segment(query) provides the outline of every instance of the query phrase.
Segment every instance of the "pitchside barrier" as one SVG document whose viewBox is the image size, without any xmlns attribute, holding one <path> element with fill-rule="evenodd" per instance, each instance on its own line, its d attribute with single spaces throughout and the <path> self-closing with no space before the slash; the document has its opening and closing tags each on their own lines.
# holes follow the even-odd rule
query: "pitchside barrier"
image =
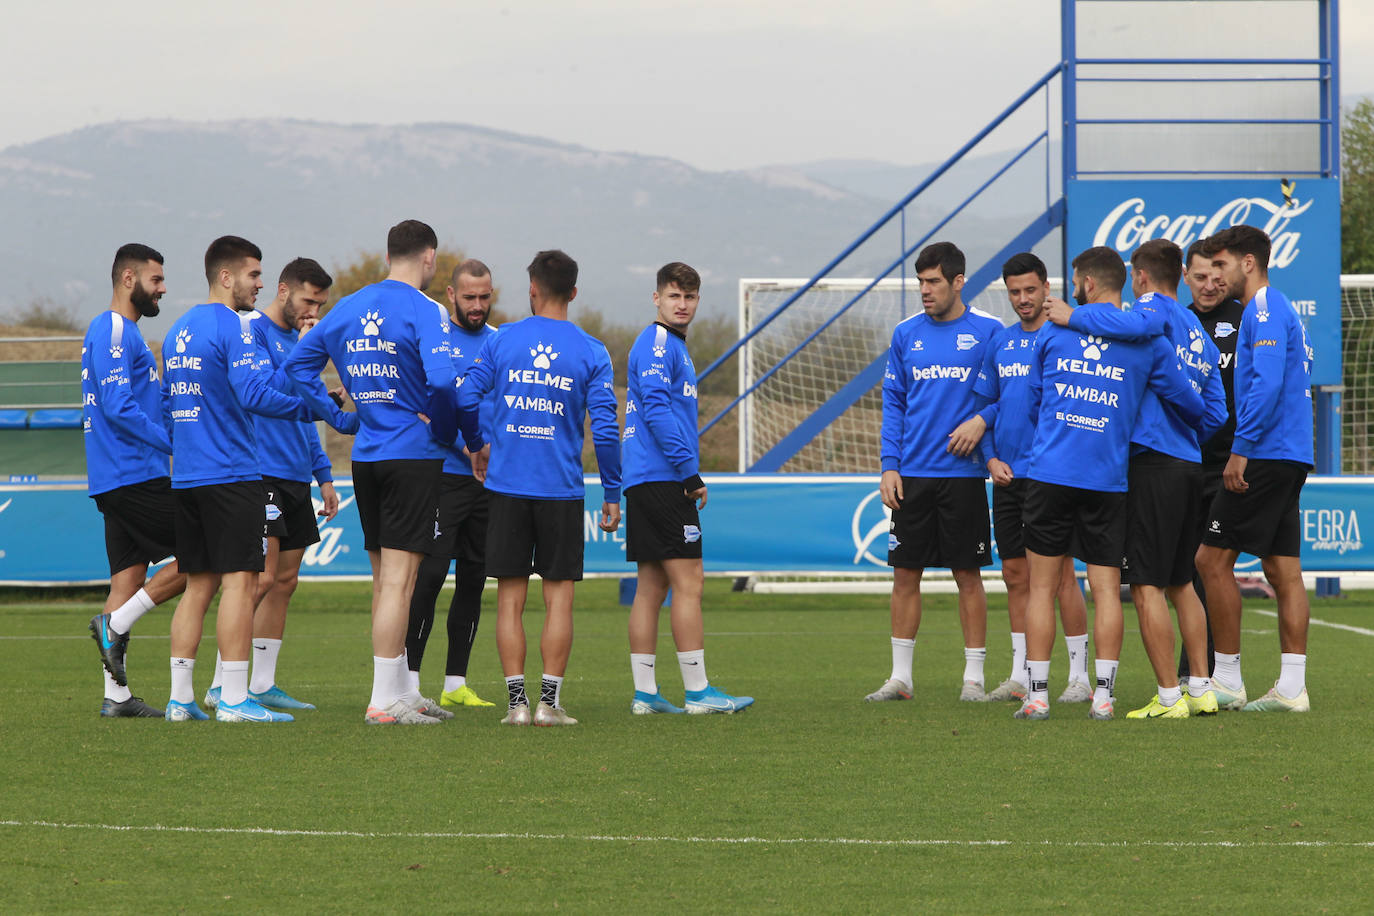
<svg viewBox="0 0 1374 916">
<path fill-rule="evenodd" d="M 709 502 L 702 515 L 706 572 L 713 575 L 783 574 L 805 576 L 884 575 L 889 515 L 879 499 L 878 475 L 708 475 Z M 93 584 L 108 581 L 102 519 L 86 491 L 85 481 L 0 484 L 0 584 L 38 585 Z M 1374 570 L 1374 545 L 1363 544 L 1362 525 L 1374 519 L 1374 477 L 1310 477 L 1302 496 L 1302 560 L 1305 571 L 1330 573 Z M 350 479 L 335 482 L 342 506 L 336 518 L 321 525 L 321 541 L 306 550 L 301 575 L 314 580 L 370 577 Z M 603 494 L 596 478 L 588 478 L 585 515 L 586 573 L 590 576 L 626 576 L 635 570 L 624 558 L 624 530 L 609 535 L 596 527 Z M 1242 556 L 1242 566 L 1257 568 L 1258 560 Z"/>
</svg>

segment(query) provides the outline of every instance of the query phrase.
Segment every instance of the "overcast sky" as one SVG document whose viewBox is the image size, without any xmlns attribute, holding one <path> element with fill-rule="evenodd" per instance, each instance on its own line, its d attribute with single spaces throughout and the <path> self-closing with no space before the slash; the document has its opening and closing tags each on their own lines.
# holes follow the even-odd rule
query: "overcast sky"
<svg viewBox="0 0 1374 916">
<path fill-rule="evenodd" d="M 505 129 L 601 149 L 664 155 L 710 170 L 843 157 L 912 164 L 945 157 L 1053 64 L 1059 55 L 1059 0 L 689 0 L 433 0 L 189 3 L 182 0 L 54 1 L 7 5 L 0 34 L 0 149 L 98 122 L 159 117 L 194 120 L 287 116 L 345 122 L 453 121 Z M 1343 94 L 1374 92 L 1374 2 L 1347 0 L 1342 10 Z M 1188 38 L 1234 54 L 1245 51 L 1245 25 L 1201 21 Z M 1269 2 L 1263 19 L 1295 32 L 1311 2 Z M 1144 3 L 1120 4 L 1126 15 L 1155 16 Z"/>
</svg>

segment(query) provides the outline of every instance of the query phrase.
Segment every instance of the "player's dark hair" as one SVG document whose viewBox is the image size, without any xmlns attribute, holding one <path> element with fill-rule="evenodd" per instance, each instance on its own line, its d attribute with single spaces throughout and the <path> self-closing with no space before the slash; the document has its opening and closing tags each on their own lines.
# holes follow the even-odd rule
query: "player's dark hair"
<svg viewBox="0 0 1374 916">
<path fill-rule="evenodd" d="M 676 284 L 683 293 L 696 293 L 700 291 L 701 279 L 699 273 L 692 267 L 682 262 L 672 262 L 660 268 L 656 277 L 656 287 L 659 292 L 666 290 L 669 285 Z"/>
<path fill-rule="evenodd" d="M 415 257 L 430 249 L 438 249 L 438 240 L 434 230 L 427 224 L 417 220 L 404 220 L 389 229 L 387 240 L 387 256 L 392 259 Z"/>
<path fill-rule="evenodd" d="M 1240 257 L 1247 255 L 1254 256 L 1259 269 L 1263 273 L 1267 274 L 1271 247 L 1270 239 L 1262 230 L 1248 225 L 1236 225 L 1220 231 L 1207 239 L 1204 245 L 1204 253 L 1209 257 L 1214 257 L 1222 251 L 1228 251 Z"/>
<path fill-rule="evenodd" d="M 1183 270 L 1182 252 L 1177 244 L 1167 239 L 1160 238 L 1146 241 L 1131 254 L 1131 263 L 1134 270 L 1145 270 L 1153 282 L 1167 289 L 1177 289 Z"/>
<path fill-rule="evenodd" d="M 1125 265 L 1118 252 L 1112 248 L 1104 246 L 1097 246 L 1085 250 L 1075 257 L 1071 266 L 1082 275 L 1091 276 L 1103 290 L 1119 290 L 1124 287 L 1126 279 Z"/>
<path fill-rule="evenodd" d="M 207 249 L 204 260 L 207 282 L 213 285 L 221 269 L 236 269 L 242 262 L 250 258 L 261 261 L 262 253 L 259 247 L 246 239 L 235 236 L 223 236 L 213 241 Z"/>
<path fill-rule="evenodd" d="M 118 287 L 124 269 L 137 268 L 148 261 L 153 261 L 161 265 L 164 264 L 164 258 L 159 252 L 149 246 L 138 243 L 128 243 L 117 249 L 112 268 L 112 285 Z"/>
<path fill-rule="evenodd" d="M 485 263 L 476 259 L 465 259 L 453 268 L 451 276 L 450 285 L 457 286 L 458 278 L 464 274 L 476 278 L 490 277 L 491 271 Z"/>
<path fill-rule="evenodd" d="M 955 278 L 965 272 L 966 262 L 964 253 L 951 242 L 935 242 L 922 249 L 915 262 L 915 269 L 917 273 L 937 266 L 946 280 L 952 282 Z"/>
<path fill-rule="evenodd" d="M 1188 246 L 1183 262 L 1185 270 L 1194 257 L 1210 258 L 1205 251 L 1205 247 L 1207 242 L 1207 238 L 1200 238 Z"/>
<path fill-rule="evenodd" d="M 567 301 L 570 299 L 575 289 L 578 276 L 578 264 L 562 250 L 543 250 L 535 256 L 527 269 L 531 281 L 546 295 Z"/>
<path fill-rule="evenodd" d="M 322 290 L 326 290 L 332 285 L 333 279 L 329 273 L 315 260 L 307 258 L 296 258 L 287 264 L 283 269 L 279 277 L 279 283 L 285 283 L 289 288 L 296 289 L 300 288 L 303 284 L 308 283 Z"/>
<path fill-rule="evenodd" d="M 1004 282 L 1012 276 L 1018 276 L 1029 273 L 1034 273 L 1042 283 L 1047 281 L 1048 277 L 1047 268 L 1041 259 L 1029 251 L 1015 254 L 1003 264 L 1002 271 L 1002 277 Z"/>
</svg>

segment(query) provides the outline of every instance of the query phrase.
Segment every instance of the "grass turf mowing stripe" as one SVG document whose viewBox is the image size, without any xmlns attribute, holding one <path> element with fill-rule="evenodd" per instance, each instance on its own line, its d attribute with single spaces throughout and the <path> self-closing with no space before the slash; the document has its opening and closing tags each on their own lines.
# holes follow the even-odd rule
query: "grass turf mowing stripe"
<svg viewBox="0 0 1374 916">
<path fill-rule="evenodd" d="M 1372 848 L 1374 841 L 1291 841 L 1269 842 L 1207 841 L 1070 841 L 1036 840 L 878 839 L 838 837 L 792 837 L 788 838 L 643 835 L 556 834 L 523 832 L 393 832 L 246 827 L 200 827 L 184 825 L 122 825 L 41 821 L 0 820 L 0 826 L 121 832 L 156 832 L 288 836 L 363 839 L 428 839 L 529 840 L 636 843 L 641 842 L 738 845 L 819 845 L 909 847 L 933 846 L 962 847 L 1034 846 L 1070 848 L 1282 848 L 1313 847 Z"/>
<path fill-rule="evenodd" d="M 1374 636 L 1374 629 L 1365 628 L 1322 620 L 1315 618 L 1309 618 L 1310 625 L 1327 627 L 1368 636 Z M 1278 612 L 1264 609 L 1253 609 L 1255 613 L 1274 618 L 1278 618 Z"/>
</svg>

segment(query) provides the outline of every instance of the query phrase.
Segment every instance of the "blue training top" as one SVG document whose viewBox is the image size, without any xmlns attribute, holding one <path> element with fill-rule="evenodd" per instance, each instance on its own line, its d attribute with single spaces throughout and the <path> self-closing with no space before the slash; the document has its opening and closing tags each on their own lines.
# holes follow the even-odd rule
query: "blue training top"
<svg viewBox="0 0 1374 916">
<path fill-rule="evenodd" d="M 120 487 L 170 475 L 168 456 L 173 452 L 165 421 L 155 358 L 135 323 L 111 310 L 99 314 L 91 323 L 83 341 L 81 382 L 83 397 L 83 424 L 89 495 L 94 496 Z"/>
<path fill-rule="evenodd" d="M 476 332 L 468 331 L 456 322 L 451 325 L 450 340 L 453 363 L 459 377 L 459 386 L 479 354 L 481 347 L 489 336 L 497 333 L 498 329 L 488 324 Z M 455 443 L 446 447 L 443 468 L 444 473 L 471 477 L 473 473 L 471 461 Z M 479 407 L 479 423 L 483 439 L 491 442 L 493 404 L 490 395 Z"/>
<path fill-rule="evenodd" d="M 257 415 L 252 418 L 258 445 L 262 475 L 284 480 L 308 483 L 313 478 L 320 483 L 333 482 L 331 464 L 322 446 L 315 424 Z M 274 375 L 273 381 L 281 387 L 291 390 L 284 376 L 275 376 L 297 343 L 299 335 L 295 329 L 281 327 L 262 312 L 249 312 L 250 323 L 260 358 L 260 365 Z"/>
<path fill-rule="evenodd" d="M 1261 288 L 1244 310 L 1236 350 L 1235 393 L 1236 429 L 1231 452 L 1248 458 L 1292 461 L 1312 467 L 1314 462 L 1313 421 L 1310 374 L 1313 352 L 1297 312 L 1283 293 L 1268 286 Z"/>
<path fill-rule="evenodd" d="M 1040 329 L 1028 332 L 1018 322 L 1003 329 L 995 335 L 986 352 L 984 364 L 975 384 L 975 395 L 991 402 L 979 412 L 993 436 L 990 449 L 984 439 L 983 452 L 988 460 L 995 457 L 1009 465 L 1015 478 L 1025 477 L 1028 471 L 1031 444 L 1035 429 L 1034 417 L 1030 414 L 1027 401 L 1030 367 L 1034 344 Z"/>
<path fill-rule="evenodd" d="M 697 378 L 684 335 L 657 322 L 642 331 L 628 353 L 626 407 L 622 447 L 625 488 L 647 482 L 681 481 L 687 491 L 699 488 L 699 464 Z"/>
</svg>

